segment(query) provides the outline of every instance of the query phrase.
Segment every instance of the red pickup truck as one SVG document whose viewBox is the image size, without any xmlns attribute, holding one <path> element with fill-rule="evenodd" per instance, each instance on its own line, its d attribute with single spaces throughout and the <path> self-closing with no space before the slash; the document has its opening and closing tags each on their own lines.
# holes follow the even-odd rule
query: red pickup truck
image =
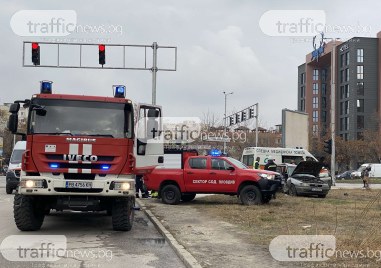
<svg viewBox="0 0 381 268">
<path fill-rule="evenodd" d="M 149 190 L 154 190 L 158 192 L 163 203 L 173 205 L 177 204 L 181 201 L 186 202 L 193 200 L 197 193 L 222 194 L 237 195 L 243 204 L 247 205 L 268 203 L 275 194 L 281 184 L 280 174 L 269 171 L 249 169 L 244 164 L 237 160 L 230 157 L 196 156 L 183 155 L 182 167 L 174 169 L 156 167 L 151 173 L 144 176 L 144 182 Z"/>
</svg>

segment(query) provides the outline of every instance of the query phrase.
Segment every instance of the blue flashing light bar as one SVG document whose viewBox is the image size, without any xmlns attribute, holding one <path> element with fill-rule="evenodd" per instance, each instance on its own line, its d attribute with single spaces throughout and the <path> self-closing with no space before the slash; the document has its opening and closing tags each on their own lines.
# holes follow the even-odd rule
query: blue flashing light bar
<svg viewBox="0 0 381 268">
<path fill-rule="evenodd" d="M 221 156 L 222 154 L 221 150 L 217 149 L 212 149 L 211 151 L 210 149 L 209 155 L 214 156 Z"/>
<path fill-rule="evenodd" d="M 52 92 L 52 83 L 54 82 L 50 81 L 44 80 L 39 83 L 41 83 L 40 88 L 40 93 L 43 94 L 51 94 Z"/>
<path fill-rule="evenodd" d="M 56 163 L 51 163 L 50 166 L 50 168 L 55 169 L 59 167 L 60 166 Z"/>
<path fill-rule="evenodd" d="M 110 165 L 101 165 L 101 169 L 104 170 L 109 170 L 110 169 Z"/>
<path fill-rule="evenodd" d="M 114 97 L 119 98 L 125 98 L 126 92 L 126 87 L 123 85 L 116 85 L 112 86 L 114 87 Z"/>
</svg>

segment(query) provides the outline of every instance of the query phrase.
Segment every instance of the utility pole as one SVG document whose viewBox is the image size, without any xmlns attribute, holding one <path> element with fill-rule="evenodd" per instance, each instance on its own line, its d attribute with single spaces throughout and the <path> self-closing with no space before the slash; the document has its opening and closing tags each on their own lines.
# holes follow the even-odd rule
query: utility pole
<svg viewBox="0 0 381 268">
<path fill-rule="evenodd" d="M 225 155 L 226 151 L 226 124 L 227 116 L 226 118 L 227 108 L 227 96 L 233 94 L 233 92 L 227 93 L 224 91 L 223 92 L 225 101 L 224 118 L 224 135 L 223 139 L 224 139 L 223 148 L 223 152 Z"/>
<path fill-rule="evenodd" d="M 257 148 L 258 146 L 258 126 L 259 128 L 258 124 L 259 126 L 258 122 L 259 118 L 258 116 L 259 108 L 259 103 L 257 103 L 255 104 L 256 108 L 256 116 L 255 114 L 256 122 L 256 142 L 255 144 Z"/>
<path fill-rule="evenodd" d="M 335 137 L 336 135 L 335 130 L 336 108 L 336 88 L 335 84 L 336 66 L 336 39 L 333 39 L 333 43 L 331 55 L 332 55 L 331 74 L 331 135 L 332 145 L 331 164 L 331 168 L 332 184 L 335 185 L 336 181 L 336 177 L 335 179 L 336 173 L 336 168 L 335 163 L 336 165 L 335 156 Z"/>
<path fill-rule="evenodd" d="M 156 105 L 156 86 L 157 68 L 157 49 L 158 47 L 157 42 L 154 42 L 152 46 L 153 52 L 153 58 L 152 75 L 152 104 L 155 105 Z"/>
</svg>

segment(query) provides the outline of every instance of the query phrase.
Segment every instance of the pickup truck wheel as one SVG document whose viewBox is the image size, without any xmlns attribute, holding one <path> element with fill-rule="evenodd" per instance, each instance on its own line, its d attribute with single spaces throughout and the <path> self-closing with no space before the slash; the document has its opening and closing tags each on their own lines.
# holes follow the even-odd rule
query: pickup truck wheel
<svg viewBox="0 0 381 268">
<path fill-rule="evenodd" d="M 134 202 L 132 198 L 118 198 L 114 200 L 112 208 L 112 216 L 111 214 L 112 220 L 113 230 L 118 231 L 130 231 L 132 227 L 134 218 L 134 212 L 133 205 L 134 207 Z"/>
<path fill-rule="evenodd" d="M 161 193 L 162 202 L 166 204 L 175 205 L 179 203 L 181 198 L 181 194 L 179 189 L 177 186 L 171 184 L 164 186 L 163 189 L 162 188 Z"/>
<path fill-rule="evenodd" d="M 239 194 L 240 195 L 240 199 L 243 205 L 258 205 L 262 203 L 262 195 L 259 189 L 254 185 L 247 185 L 242 188 Z"/>
<path fill-rule="evenodd" d="M 181 200 L 184 202 L 189 202 L 193 200 L 196 196 L 196 194 L 182 194 L 181 196 Z"/>
<path fill-rule="evenodd" d="M 39 230 L 42 226 L 45 215 L 45 212 L 41 202 L 37 199 L 31 196 L 27 196 L 18 194 L 16 194 L 14 200 L 14 217 L 17 228 L 22 231 L 32 231 Z"/>
</svg>

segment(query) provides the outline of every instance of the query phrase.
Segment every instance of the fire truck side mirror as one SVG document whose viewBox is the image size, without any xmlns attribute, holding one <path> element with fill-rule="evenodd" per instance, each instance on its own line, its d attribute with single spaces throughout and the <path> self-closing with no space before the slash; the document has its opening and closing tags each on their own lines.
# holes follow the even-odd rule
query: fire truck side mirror
<svg viewBox="0 0 381 268">
<path fill-rule="evenodd" d="M 12 113 L 9 117 L 8 124 L 8 128 L 10 132 L 14 134 L 17 133 L 18 125 L 18 114 L 16 113 Z"/>
<path fill-rule="evenodd" d="M 13 114 L 15 113 L 17 114 L 20 108 L 20 103 L 15 103 L 11 104 L 11 105 L 9 109 L 9 112 Z"/>
</svg>

